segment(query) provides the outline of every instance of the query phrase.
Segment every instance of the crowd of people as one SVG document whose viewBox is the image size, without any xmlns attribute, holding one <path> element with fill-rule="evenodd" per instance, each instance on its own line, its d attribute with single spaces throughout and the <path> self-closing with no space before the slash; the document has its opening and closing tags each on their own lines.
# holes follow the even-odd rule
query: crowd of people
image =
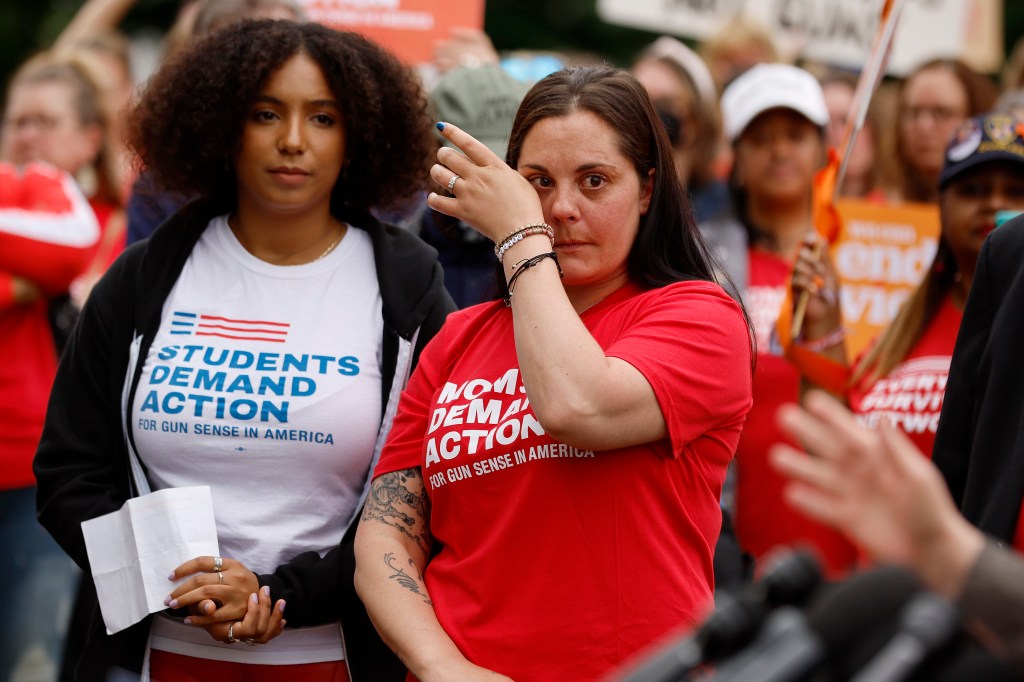
<svg viewBox="0 0 1024 682">
<path fill-rule="evenodd" d="M 621 69 L 589 57 L 543 54 L 529 67 L 503 56 L 480 30 L 460 29 L 441 45 L 429 70 L 417 71 L 358 34 L 311 23 L 294 0 L 194 0 L 184 3 L 156 72 L 139 79 L 118 26 L 134 0 L 89 0 L 56 42 L 9 75 L 0 141 L 0 491 L 0 531 L 14 610 L 0 627 L 0 679 L 120 680 L 497 680 L 600 679 L 666 636 L 698 625 L 720 590 L 741 587 L 781 547 L 808 546 L 834 580 L 881 561 L 910 565 L 936 592 L 989 604 L 969 614 L 994 628 L 1000 656 L 1023 671 L 1024 625 L 991 605 L 1024 600 L 1008 583 L 1024 569 L 980 533 L 1022 551 L 1024 475 L 1014 418 L 1024 397 L 1012 342 L 1021 322 L 1008 308 L 1018 285 L 1021 219 L 996 228 L 1024 208 L 1024 61 L 1011 55 L 1001 85 L 956 59 L 931 59 L 885 89 L 850 149 L 838 196 L 877 206 L 932 205 L 937 217 L 935 255 L 879 337 L 855 355 L 847 347 L 842 279 L 816 223 L 815 178 L 843 140 L 857 89 L 857 73 L 783 62 L 769 32 L 740 17 L 696 49 L 663 35 Z M 81 525 L 152 491 L 189 486 L 211 487 L 220 556 L 200 555 L 171 567 L 164 610 L 112 635 L 105 631 Z M 778 332 L 800 298 L 807 302 L 796 347 L 836 369 L 842 380 L 830 383 L 786 350 Z"/>
</svg>

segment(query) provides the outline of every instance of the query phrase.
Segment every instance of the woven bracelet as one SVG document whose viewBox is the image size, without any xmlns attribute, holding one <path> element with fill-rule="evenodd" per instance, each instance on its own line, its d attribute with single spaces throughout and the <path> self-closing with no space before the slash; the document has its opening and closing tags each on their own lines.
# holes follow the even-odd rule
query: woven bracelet
<svg viewBox="0 0 1024 682">
<path fill-rule="evenodd" d="M 560 278 L 564 276 L 558 260 L 557 254 L 553 251 L 540 254 L 518 262 L 513 267 L 514 271 L 508 282 L 508 293 L 503 299 L 507 308 L 511 306 L 513 291 L 515 284 L 522 273 L 541 262 L 545 259 L 550 258 L 555 262 Z"/>
</svg>

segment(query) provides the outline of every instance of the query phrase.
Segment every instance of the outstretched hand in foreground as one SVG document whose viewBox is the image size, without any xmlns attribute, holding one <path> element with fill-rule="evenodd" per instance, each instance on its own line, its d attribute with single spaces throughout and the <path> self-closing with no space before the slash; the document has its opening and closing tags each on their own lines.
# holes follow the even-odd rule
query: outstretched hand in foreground
<svg viewBox="0 0 1024 682">
<path fill-rule="evenodd" d="M 790 480 L 784 494 L 787 502 L 810 517 L 842 531 L 877 562 L 899 564 L 910 568 L 931 588 L 947 596 L 956 598 L 984 545 L 984 537 L 959 514 L 937 469 L 902 432 L 884 422 L 877 431 L 861 426 L 851 412 L 822 391 L 810 391 L 803 407 L 784 405 L 776 415 L 781 428 L 804 446 L 810 456 L 782 443 L 774 445 L 769 455 L 773 467 Z"/>
</svg>

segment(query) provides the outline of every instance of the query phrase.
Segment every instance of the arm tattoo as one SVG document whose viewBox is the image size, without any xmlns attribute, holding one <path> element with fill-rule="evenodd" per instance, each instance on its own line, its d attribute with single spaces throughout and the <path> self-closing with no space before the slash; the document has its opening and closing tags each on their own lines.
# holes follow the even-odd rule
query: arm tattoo
<svg viewBox="0 0 1024 682">
<path fill-rule="evenodd" d="M 429 529 L 430 504 L 419 467 L 382 474 L 372 482 L 370 493 L 365 504 L 362 518 L 364 521 L 372 519 L 397 529 L 416 543 L 426 557 L 429 553 L 432 541 Z"/>
<path fill-rule="evenodd" d="M 413 575 L 406 573 L 404 569 L 394 566 L 395 556 L 392 552 L 384 554 L 384 562 L 394 572 L 389 578 L 396 581 L 403 587 L 415 594 L 420 596 L 427 605 L 433 605 L 428 596 L 423 578 L 413 559 L 409 558 L 408 563 Z"/>
</svg>

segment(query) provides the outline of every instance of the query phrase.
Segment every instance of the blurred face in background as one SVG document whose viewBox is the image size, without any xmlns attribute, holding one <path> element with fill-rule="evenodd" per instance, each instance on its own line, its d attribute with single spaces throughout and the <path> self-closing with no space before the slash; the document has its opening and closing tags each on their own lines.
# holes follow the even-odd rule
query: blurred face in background
<svg viewBox="0 0 1024 682">
<path fill-rule="evenodd" d="M 669 130 L 673 146 L 677 170 L 682 182 L 686 183 L 693 165 L 692 153 L 697 125 L 695 109 L 696 99 L 692 87 L 670 66 L 658 59 L 649 59 L 637 63 L 633 68 L 632 74 L 646 89 L 656 109 L 663 114 L 668 114 L 677 126 L 675 135 Z"/>
<path fill-rule="evenodd" d="M 1024 211 L 1024 167 L 1021 163 L 1006 161 L 991 161 L 966 171 L 948 183 L 940 195 L 940 213 L 942 230 L 961 271 L 973 272 L 985 238 L 995 227 L 995 216 L 998 211 Z"/>
<path fill-rule="evenodd" d="M 802 115 L 790 109 L 780 108 L 769 110 L 757 116 L 742 132 L 735 143 L 735 174 L 751 200 L 766 203 L 787 203 L 809 198 L 814 174 L 822 166 L 825 156 L 824 142 L 819 128 Z"/>
<path fill-rule="evenodd" d="M 96 124 L 83 124 L 74 106 L 72 85 L 57 81 L 44 81 L 17 84 L 10 90 L 0 140 L 0 157 L 19 165 L 40 159 L 73 174 L 92 162 L 99 154 L 102 143 L 102 128 Z"/>
<path fill-rule="evenodd" d="M 952 72 L 941 66 L 918 72 L 905 83 L 900 103 L 899 121 L 901 142 L 900 155 L 909 166 L 922 173 L 937 176 L 942 170 L 946 148 L 954 132 L 968 115 L 968 97 L 960 82 Z"/>
<path fill-rule="evenodd" d="M 851 107 L 853 102 L 854 88 L 845 82 L 831 81 L 822 86 L 824 98 L 829 115 L 829 122 L 826 127 L 827 141 L 829 146 L 839 151 L 848 117 L 852 116 Z M 865 122 L 855 141 L 847 163 L 846 178 L 861 180 L 867 185 L 875 164 L 875 148 L 874 131 L 869 122 Z"/>
</svg>

